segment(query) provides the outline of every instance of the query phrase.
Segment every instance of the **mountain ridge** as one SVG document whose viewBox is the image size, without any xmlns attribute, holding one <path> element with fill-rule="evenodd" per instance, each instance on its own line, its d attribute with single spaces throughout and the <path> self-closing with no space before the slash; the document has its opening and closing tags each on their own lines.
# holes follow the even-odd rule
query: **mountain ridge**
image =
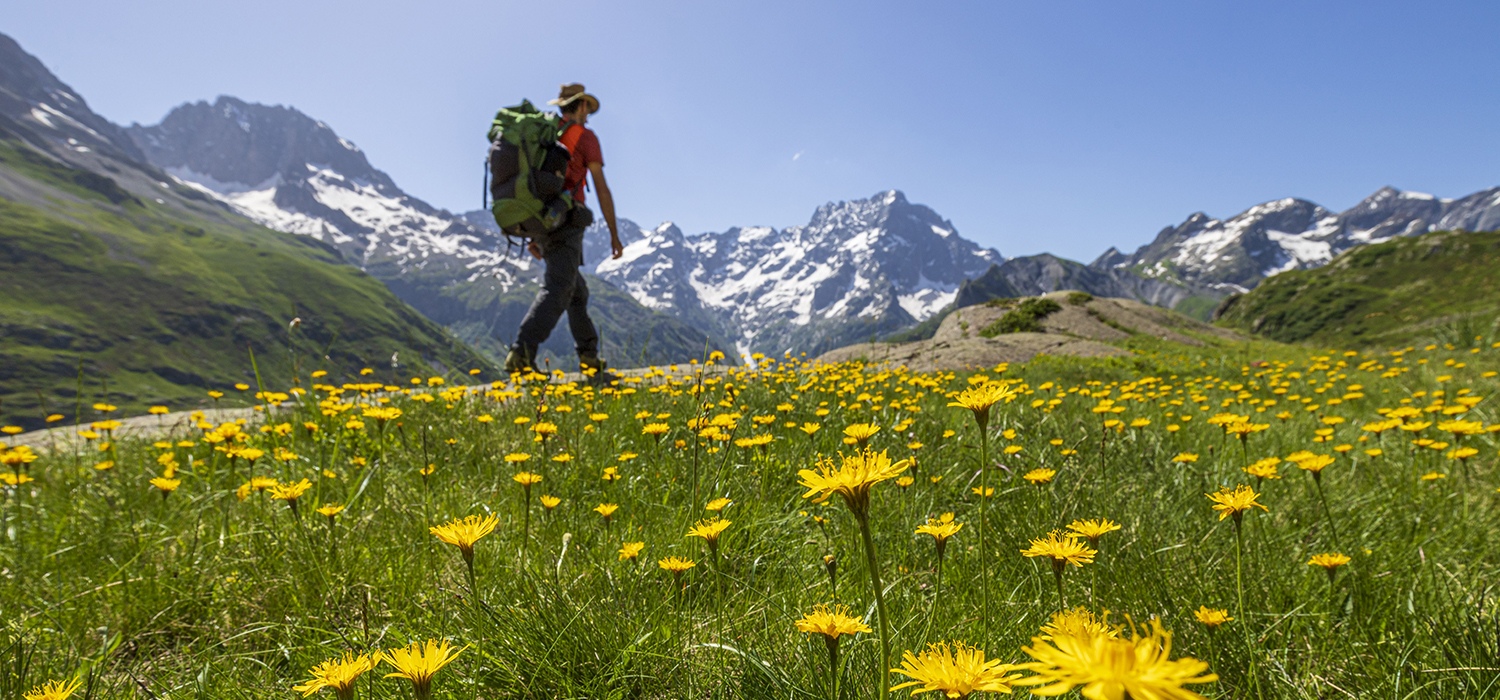
<svg viewBox="0 0 1500 700">
<path fill-rule="evenodd" d="M 11 39 L 0 34 L 0 401 L 8 424 L 37 428 L 53 412 L 88 420 L 100 415 L 83 407 L 102 401 L 134 414 L 153 404 L 193 409 L 210 405 L 207 389 L 221 390 L 237 401 L 235 384 L 284 392 L 315 369 L 327 370 L 332 381 L 358 381 L 364 368 L 383 384 L 420 374 L 478 371 L 481 379 L 499 378 L 493 366 L 320 241 L 262 228 L 135 156 L 132 143 Z"/>
</svg>

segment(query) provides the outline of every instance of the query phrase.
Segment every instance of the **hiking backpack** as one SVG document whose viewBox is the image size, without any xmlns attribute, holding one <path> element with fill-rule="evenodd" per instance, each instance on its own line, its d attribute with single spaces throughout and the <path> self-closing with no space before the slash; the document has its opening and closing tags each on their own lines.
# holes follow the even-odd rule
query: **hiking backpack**
<svg viewBox="0 0 1500 700">
<path fill-rule="evenodd" d="M 508 238 L 533 238 L 554 230 L 565 222 L 573 206 L 572 194 L 564 190 L 564 182 L 573 147 L 581 135 L 582 126 L 564 123 L 557 115 L 539 111 L 526 99 L 519 105 L 499 110 L 488 133 L 490 144 L 487 158 L 485 194 L 493 199 L 493 204 L 488 206 L 501 230 Z"/>
</svg>

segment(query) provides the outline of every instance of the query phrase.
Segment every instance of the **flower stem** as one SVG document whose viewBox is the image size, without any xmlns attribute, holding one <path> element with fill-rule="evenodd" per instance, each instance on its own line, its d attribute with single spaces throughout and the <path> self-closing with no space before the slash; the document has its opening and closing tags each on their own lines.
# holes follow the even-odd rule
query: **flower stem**
<svg viewBox="0 0 1500 700">
<path fill-rule="evenodd" d="M 1059 610 L 1065 610 L 1066 608 L 1063 585 L 1063 566 L 1066 566 L 1065 562 L 1053 562 L 1053 571 L 1059 597 Z"/>
<path fill-rule="evenodd" d="M 1339 539 L 1335 524 L 1333 519 L 1321 485 L 1321 480 L 1315 472 L 1314 477 L 1315 483 L 1325 515 L 1328 520 L 1334 546 L 1337 548 Z"/>
<path fill-rule="evenodd" d="M 465 557 L 467 577 L 471 593 L 471 597 L 477 602 L 478 596 L 472 556 L 472 555 Z"/>
<path fill-rule="evenodd" d="M 1261 690 L 1259 686 L 1257 656 L 1249 626 L 1244 610 L 1244 600 L 1242 578 L 1242 542 L 1241 519 L 1237 513 L 1234 519 L 1236 542 L 1235 550 L 1236 558 L 1236 581 L 1238 604 L 1238 614 L 1245 632 L 1246 646 L 1250 657 L 1251 667 L 1251 681 L 1256 690 L 1257 698 L 1261 697 Z"/>
<path fill-rule="evenodd" d="M 881 679 L 878 696 L 879 700 L 885 700 L 889 689 L 890 657 L 889 628 L 878 563 L 869 527 L 867 514 L 856 514 L 865 551 L 878 613 L 881 648 Z"/>
<path fill-rule="evenodd" d="M 943 563 L 943 555 L 940 553 L 937 558 L 936 578 L 934 586 L 934 598 L 929 613 L 929 619 L 920 639 L 919 648 L 925 648 L 927 644 L 928 636 L 932 627 L 941 594 L 941 583 Z"/>
<path fill-rule="evenodd" d="M 523 489 L 522 499 L 523 519 L 523 529 L 520 553 L 520 568 L 523 575 L 525 571 L 527 550 L 529 539 L 529 521 L 530 517 L 529 506 L 529 497 L 530 487 L 526 485 Z"/>
<path fill-rule="evenodd" d="M 980 520 L 978 533 L 980 561 L 980 572 L 982 588 L 982 607 L 980 613 L 982 628 L 980 648 L 987 650 L 990 638 L 990 623 L 989 616 L 990 606 L 988 569 L 989 563 L 987 539 L 988 483 L 989 468 L 987 442 L 988 444 L 988 427 L 981 422 L 981 481 L 979 497 Z"/>
<path fill-rule="evenodd" d="M 826 642 L 829 653 L 829 673 L 828 686 L 831 700 L 837 700 L 838 696 L 839 667 L 838 664 L 838 641 L 836 637 L 833 638 L 826 638 Z"/>
</svg>

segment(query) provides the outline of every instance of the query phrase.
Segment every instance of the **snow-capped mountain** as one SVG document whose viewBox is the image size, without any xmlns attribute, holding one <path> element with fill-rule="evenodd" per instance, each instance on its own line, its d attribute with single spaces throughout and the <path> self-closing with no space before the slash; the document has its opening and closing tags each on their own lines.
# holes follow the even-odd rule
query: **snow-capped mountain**
<svg viewBox="0 0 1500 700">
<path fill-rule="evenodd" d="M 537 265 L 516 256 L 506 259 L 498 236 L 404 193 L 385 173 L 373 167 L 358 146 L 338 136 L 330 127 L 291 108 L 246 103 L 223 95 L 213 103 L 199 102 L 176 107 L 161 123 L 151 126 L 133 125 L 126 131 L 150 161 L 178 180 L 224 202 L 243 215 L 270 228 L 310 236 L 336 247 L 348 260 L 365 267 L 388 267 L 393 275 L 425 271 L 456 279 L 496 278 L 507 289 L 535 276 Z"/>
<path fill-rule="evenodd" d="M 1260 204 L 1226 220 L 1215 219 L 1199 211 L 1177 226 L 1164 228 L 1152 242 L 1128 256 L 1112 248 L 1089 265 L 1096 270 L 1127 270 L 1143 278 L 1182 283 L 1209 292 L 1243 292 L 1264 278 L 1286 270 L 1319 267 L 1349 248 L 1388 239 L 1446 229 L 1488 230 L 1500 227 L 1500 188 L 1490 189 L 1456 200 L 1384 187 L 1345 212 L 1335 213 L 1306 200 L 1288 198 Z"/>
<path fill-rule="evenodd" d="M 622 259 L 598 262 L 595 273 L 625 289 L 642 304 L 700 323 L 712 323 L 744 352 L 816 352 L 896 330 L 925 319 L 951 302 L 961 284 L 1004 257 L 961 237 L 953 226 L 928 207 L 910 203 L 901 192 L 892 190 L 859 200 L 826 204 L 817 209 L 808 224 L 779 230 L 767 227 L 733 228 L 724 232 L 685 236 L 674 224 L 663 224 L 627 246 Z"/>
</svg>

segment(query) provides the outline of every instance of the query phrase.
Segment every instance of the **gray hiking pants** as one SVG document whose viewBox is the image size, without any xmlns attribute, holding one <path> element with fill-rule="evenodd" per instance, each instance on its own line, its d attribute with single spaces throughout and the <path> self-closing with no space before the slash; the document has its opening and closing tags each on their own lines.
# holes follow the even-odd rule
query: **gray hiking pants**
<svg viewBox="0 0 1500 700">
<path fill-rule="evenodd" d="M 585 280 L 579 269 L 583 263 L 583 245 L 584 231 L 594 220 L 589 209 L 579 206 L 564 227 L 536 239 L 543 252 L 544 271 L 543 284 L 520 326 L 516 343 L 533 357 L 537 347 L 547 339 L 565 311 L 568 315 L 570 328 L 578 355 L 598 355 L 598 332 L 587 311 L 589 295 Z"/>
</svg>

